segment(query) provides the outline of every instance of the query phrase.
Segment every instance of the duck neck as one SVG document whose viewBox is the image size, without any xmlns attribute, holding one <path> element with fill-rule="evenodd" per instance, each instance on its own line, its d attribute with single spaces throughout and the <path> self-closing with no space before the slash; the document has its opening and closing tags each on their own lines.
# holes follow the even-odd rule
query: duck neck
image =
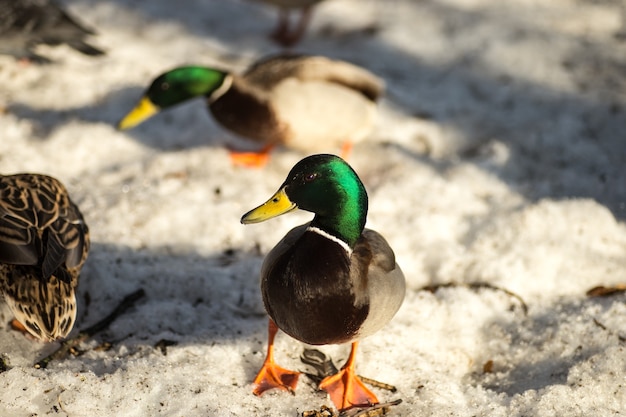
<svg viewBox="0 0 626 417">
<path fill-rule="evenodd" d="M 223 73 L 223 80 L 221 84 L 216 88 L 204 94 L 209 102 L 213 102 L 221 97 L 230 90 L 233 84 L 233 76 L 227 73 Z"/>
<path fill-rule="evenodd" d="M 366 220 L 368 204 L 367 195 L 360 181 L 354 191 L 350 191 L 344 195 L 348 198 L 335 211 L 323 214 L 317 213 L 310 226 L 317 228 L 330 235 L 340 240 L 353 249 L 364 228 Z"/>
</svg>

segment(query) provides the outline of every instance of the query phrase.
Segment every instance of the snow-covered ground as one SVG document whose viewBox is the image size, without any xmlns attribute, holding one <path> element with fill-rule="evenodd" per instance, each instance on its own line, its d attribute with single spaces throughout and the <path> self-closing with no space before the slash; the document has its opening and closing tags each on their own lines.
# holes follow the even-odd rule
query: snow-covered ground
<svg viewBox="0 0 626 417">
<path fill-rule="evenodd" d="M 350 161 L 368 188 L 370 203 L 368 225 L 387 237 L 407 278 L 406 302 L 389 325 L 361 343 L 357 364 L 359 374 L 397 386 L 396 394 L 375 389 L 381 401 L 404 400 L 390 412 L 394 416 L 613 416 L 626 414 L 626 307 L 624 295 L 589 299 L 584 293 L 593 286 L 626 283 L 626 13 L 620 0 L 326 0 L 316 9 L 310 30 L 295 51 L 345 59 L 368 68 L 385 79 L 388 89 L 381 106 L 380 125 L 369 142 L 356 145 Z M 185 104 L 127 132 L 117 132 L 113 125 L 134 103 L 153 76 L 180 63 L 195 63 L 242 69 L 257 58 L 280 50 L 266 37 L 275 25 L 276 11 L 257 2 L 238 0 L 71 0 L 63 4 L 100 33 L 92 41 L 109 52 L 102 58 L 87 58 L 65 47 L 39 49 L 55 63 L 27 66 L 0 56 L 0 173 L 31 172 L 50 174 L 65 182 L 91 228 L 92 249 L 80 281 L 77 329 L 84 329 L 106 316 L 126 295 L 142 287 L 147 295 L 79 349 L 82 354 L 51 362 L 46 370 L 31 365 L 59 346 L 36 343 L 8 328 L 9 311 L 0 303 L 0 352 L 10 368 L 0 374 L 0 416 L 294 416 L 331 402 L 304 376 L 294 396 L 279 391 L 255 398 L 250 384 L 265 355 L 266 321 L 258 287 L 258 272 L 264 256 L 288 230 L 312 217 L 303 211 L 257 225 L 241 226 L 240 215 L 268 198 L 303 154 L 285 150 L 275 152 L 268 166 L 260 170 L 233 168 L 222 144 L 234 139 L 208 116 L 201 101 Z M 277 361 L 286 368 L 306 370 L 299 358 L 304 345 L 280 333 L 277 342 Z M 339 366 L 347 358 L 348 345 L 323 347 Z M 424 286 L 455 283 L 471 285 L 444 286 L 431 293 Z M 164 352 L 154 346 L 163 340 L 176 342 Z M 111 349 L 97 349 L 106 341 Z"/>
</svg>

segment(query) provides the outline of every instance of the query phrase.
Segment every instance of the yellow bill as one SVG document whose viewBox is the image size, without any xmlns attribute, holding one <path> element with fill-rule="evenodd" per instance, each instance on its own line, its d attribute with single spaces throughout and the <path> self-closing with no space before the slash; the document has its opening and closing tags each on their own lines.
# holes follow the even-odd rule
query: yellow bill
<svg viewBox="0 0 626 417">
<path fill-rule="evenodd" d="M 241 220 L 241 224 L 248 224 L 261 222 L 288 212 L 297 208 L 296 204 L 290 201 L 283 188 L 282 188 L 274 194 L 268 201 L 256 208 L 250 211 L 243 216 Z"/>
<path fill-rule="evenodd" d="M 139 103 L 118 123 L 117 128 L 121 130 L 129 129 L 136 126 L 154 115 L 160 111 L 160 108 L 151 102 L 147 97 L 143 97 Z"/>
</svg>

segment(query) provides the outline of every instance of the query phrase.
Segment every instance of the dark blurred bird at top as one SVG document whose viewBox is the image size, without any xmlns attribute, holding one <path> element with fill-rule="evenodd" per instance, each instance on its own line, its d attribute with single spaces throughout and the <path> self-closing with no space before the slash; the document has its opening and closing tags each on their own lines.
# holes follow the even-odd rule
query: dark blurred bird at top
<svg viewBox="0 0 626 417">
<path fill-rule="evenodd" d="M 49 0 L 0 0 L 0 54 L 11 55 L 21 59 L 25 58 L 38 62 L 48 62 L 49 60 L 36 54 L 33 49 L 39 44 L 54 45 L 66 44 L 85 55 L 96 56 L 104 54 L 103 51 L 89 44 L 85 40 L 90 34 L 94 36 L 95 32 L 79 23 L 56 3 Z"/>
<path fill-rule="evenodd" d="M 275 41 L 284 46 L 291 46 L 298 42 L 304 34 L 311 18 L 313 6 L 324 0 L 256 0 L 279 7 L 279 17 L 278 24 L 271 36 Z M 300 17 L 294 29 L 290 30 L 289 14 L 294 11 L 300 8 Z"/>
</svg>

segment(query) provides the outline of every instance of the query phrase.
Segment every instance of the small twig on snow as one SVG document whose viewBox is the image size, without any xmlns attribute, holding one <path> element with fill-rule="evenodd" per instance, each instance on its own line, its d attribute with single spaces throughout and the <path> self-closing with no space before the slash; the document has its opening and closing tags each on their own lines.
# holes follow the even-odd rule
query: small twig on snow
<svg viewBox="0 0 626 417">
<path fill-rule="evenodd" d="M 430 285 L 423 287 L 419 290 L 428 291 L 432 293 L 436 292 L 439 288 L 450 288 L 463 287 L 468 288 L 473 290 L 482 289 L 488 289 L 502 292 L 518 300 L 522 308 L 524 315 L 527 315 L 528 311 L 528 307 L 522 297 L 515 293 L 509 290 L 484 282 L 465 283 L 453 282 L 449 282 L 451 283 L 446 283 Z"/>
</svg>

